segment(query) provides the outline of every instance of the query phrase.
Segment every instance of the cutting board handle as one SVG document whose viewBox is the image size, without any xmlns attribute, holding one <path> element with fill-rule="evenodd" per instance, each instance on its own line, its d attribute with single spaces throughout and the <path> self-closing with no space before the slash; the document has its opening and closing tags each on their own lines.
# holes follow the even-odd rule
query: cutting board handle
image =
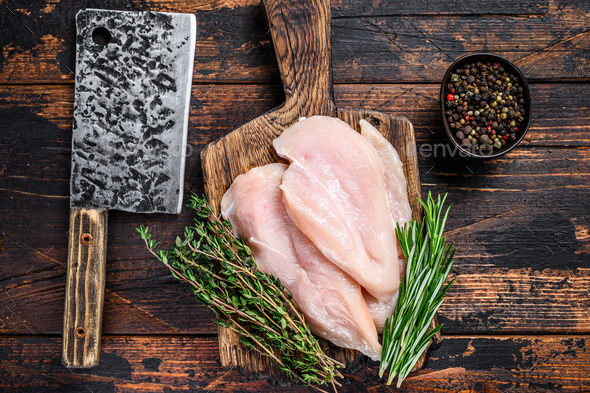
<svg viewBox="0 0 590 393">
<path fill-rule="evenodd" d="M 71 207 L 68 255 L 66 277 L 62 344 L 62 363 L 68 367 L 77 368 L 90 368 L 98 365 L 100 357 L 102 322 L 106 269 L 107 221 L 107 209 L 92 209 Z"/>
<path fill-rule="evenodd" d="M 336 111 L 333 98 L 331 67 L 331 36 L 330 31 L 331 19 L 330 0 L 262 0 L 271 33 L 286 98 L 285 105 L 298 111 L 300 116 L 323 115 L 335 116 Z"/>
</svg>

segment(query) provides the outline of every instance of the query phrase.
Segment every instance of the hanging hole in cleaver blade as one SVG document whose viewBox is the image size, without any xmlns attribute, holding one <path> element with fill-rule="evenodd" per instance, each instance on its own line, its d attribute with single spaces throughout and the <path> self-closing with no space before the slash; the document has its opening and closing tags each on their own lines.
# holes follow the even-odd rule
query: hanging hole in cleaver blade
<svg viewBox="0 0 590 393">
<path fill-rule="evenodd" d="M 92 39 L 94 43 L 100 46 L 106 46 L 110 42 L 112 37 L 110 32 L 109 31 L 109 30 L 104 27 L 99 27 L 95 29 L 94 29 L 92 33 Z"/>
</svg>

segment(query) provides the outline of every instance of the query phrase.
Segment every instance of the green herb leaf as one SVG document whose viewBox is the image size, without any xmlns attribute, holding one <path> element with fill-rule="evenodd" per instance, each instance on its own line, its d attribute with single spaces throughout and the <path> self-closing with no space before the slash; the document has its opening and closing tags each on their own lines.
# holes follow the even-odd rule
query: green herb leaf
<svg viewBox="0 0 590 393">
<path fill-rule="evenodd" d="M 431 321 L 444 300 L 444 296 L 456 279 L 455 277 L 443 288 L 452 267 L 455 251 L 453 242 L 448 247 L 445 242 L 444 229 L 450 208 L 448 208 L 441 221 L 441 216 L 446 196 L 440 197 L 435 201 L 429 193 L 426 203 L 420 200 L 425 212 L 423 222 L 412 221 L 402 227 L 397 226 L 396 233 L 398 241 L 407 263 L 406 272 L 400 283 L 397 306 L 394 315 L 386 321 L 382 345 L 382 356 L 379 373 L 380 377 L 388 370 L 388 385 L 397 377 L 397 387 L 399 388 L 418 360 L 429 345 L 432 337 L 441 329 L 443 325 L 430 329 Z"/>
<path fill-rule="evenodd" d="M 176 237 L 174 246 L 168 251 L 155 250 L 159 244 L 152 240 L 147 227 L 136 228 L 149 251 L 169 268 L 172 276 L 190 285 L 198 300 L 211 308 L 218 317 L 215 321 L 218 325 L 234 330 L 241 335 L 240 340 L 246 347 L 255 350 L 279 363 L 281 369 L 292 379 L 306 385 L 339 385 L 334 379 L 341 376 L 337 369 L 343 365 L 327 356 L 322 350 L 316 337 L 312 335 L 303 315 L 295 306 L 290 295 L 277 278 L 258 271 L 251 251 L 244 242 L 233 235 L 230 223 L 217 218 L 205 199 L 193 195 L 187 205 L 195 211 L 194 226 L 185 228 L 184 238 Z"/>
</svg>

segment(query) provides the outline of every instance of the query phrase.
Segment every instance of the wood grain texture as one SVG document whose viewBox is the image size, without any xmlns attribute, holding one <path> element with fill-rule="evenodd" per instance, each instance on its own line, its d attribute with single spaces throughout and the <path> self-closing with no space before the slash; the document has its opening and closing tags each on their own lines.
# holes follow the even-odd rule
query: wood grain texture
<svg viewBox="0 0 590 393">
<path fill-rule="evenodd" d="M 7 176 L 23 176 L 35 170 L 47 177 L 37 176 L 39 189 L 46 188 L 44 194 L 63 198 L 61 182 L 69 183 L 69 176 L 62 164 L 62 156 L 69 152 L 70 146 L 73 97 L 73 86 L 67 85 L 16 86 L 0 85 L 0 115 L 6 121 L 1 125 L 0 142 L 0 153 L 7 155 L 14 146 L 7 167 L 1 159 L 0 174 L 5 169 Z M 200 170 L 199 166 L 195 164 L 200 150 L 209 143 L 225 135 L 232 130 L 281 104 L 284 100 L 283 91 L 279 85 L 222 85 L 208 84 L 192 86 L 189 142 L 193 150 L 188 157 L 189 163 Z M 590 146 L 590 83 L 560 84 L 531 84 L 533 118 L 530 130 L 520 146 L 555 147 L 573 147 Z M 406 117 L 413 125 L 418 145 L 443 142 L 446 137 L 441 122 L 438 100 L 439 85 L 435 84 L 334 84 L 335 103 L 340 108 L 361 108 Z M 61 184 L 52 192 L 48 192 L 46 184 L 50 179 Z M 188 179 L 196 179 L 198 173 L 187 173 Z M 33 160 L 24 161 L 24 155 L 33 155 Z M 56 153 L 54 157 L 49 156 L 52 150 Z M 36 127 L 38 132 L 29 131 Z M 26 139 L 18 136 L 26 134 Z M 10 180 L 5 177 L 2 183 Z"/>
<path fill-rule="evenodd" d="M 234 369 L 229 370 L 220 366 L 217 337 L 193 337 L 105 336 L 103 340 L 103 358 L 100 365 L 94 369 L 70 371 L 61 364 L 59 353 L 60 339 L 56 337 L 0 337 L 0 390 L 14 392 L 84 392 L 169 392 L 183 391 L 198 392 L 315 392 L 313 388 L 271 386 L 265 381 L 258 381 L 247 378 Z M 553 392 L 557 391 L 577 393 L 590 390 L 590 377 L 587 371 L 590 367 L 588 336 L 570 335 L 560 336 L 462 336 L 445 337 L 440 348 L 429 353 L 428 366 L 406 380 L 401 389 L 386 387 L 378 376 L 378 364 L 372 361 L 352 372 L 345 373 L 339 393 L 376 392 L 380 393 L 441 392 L 512 393 Z"/>
<path fill-rule="evenodd" d="M 106 268 L 107 224 L 108 213 L 106 209 L 101 208 L 93 209 L 72 207 L 70 215 L 70 227 L 66 276 L 63 327 L 62 361 L 65 366 L 73 368 L 87 368 L 97 366 L 100 359 L 102 324 Z"/>
<path fill-rule="evenodd" d="M 268 21 L 286 99 L 285 103 L 245 124 L 228 135 L 206 146 L 201 153 L 205 194 L 214 211 L 218 214 L 221 198 L 236 177 L 255 167 L 281 161 L 271 143 L 285 129 L 304 117 L 318 115 L 338 117 L 360 133 L 359 120 L 365 119 L 375 126 L 393 145 L 400 153 L 408 186 L 408 196 L 415 220 L 422 218 L 422 209 L 417 200 L 421 193 L 414 133 L 411 123 L 404 118 L 395 118 L 379 112 L 337 108 L 334 103 L 331 73 L 330 25 L 331 21 L 329 0 L 298 2 L 279 0 L 265 0 L 263 4 Z M 240 342 L 240 335 L 232 330 L 220 327 L 219 334 L 221 361 L 224 366 L 239 369 L 242 373 L 259 378 L 272 378 L 284 383 L 291 383 L 280 369 L 280 364 L 244 347 Z M 365 360 L 360 352 L 334 347 L 324 342 L 328 355 L 349 367 L 357 367 Z M 415 366 L 417 370 L 425 364 L 426 352 Z M 440 341 L 439 333 L 434 340 Z"/>
<path fill-rule="evenodd" d="M 460 277 L 438 314 L 444 333 L 515 334 L 520 332 L 563 334 L 573 327 L 572 333 L 590 333 L 590 320 L 586 314 L 590 303 L 590 273 L 582 263 L 590 252 L 590 206 L 586 201 L 590 176 L 589 84 L 574 84 L 533 84 L 535 118 L 526 140 L 515 150 L 500 160 L 473 164 L 460 158 L 436 157 L 426 147 L 446 142 L 437 113 L 438 103 L 427 98 L 437 93 L 437 85 L 335 85 L 335 100 L 339 107 L 361 107 L 405 115 L 414 123 L 422 188 L 438 193 L 449 193 L 449 203 L 453 206 L 447 227 L 449 239 L 457 242 L 458 254 L 453 273 Z M 62 326 L 67 247 L 72 86 L 0 86 L 0 171 L 6 170 L 0 181 L 0 330 L 3 334 L 61 334 Z M 192 220 L 192 213 L 186 208 L 180 216 L 159 215 L 151 216 L 110 211 L 109 242 L 103 330 L 104 334 L 216 334 L 211 311 L 194 301 L 187 287 L 177 284 L 162 264 L 150 258 L 134 228 L 148 224 L 152 233 L 167 248 Z M 208 143 L 281 103 L 282 88 L 274 85 L 194 85 L 189 140 L 193 152 L 187 159 L 186 183 L 197 195 L 203 192 L 198 152 Z M 562 251 L 562 257 L 556 259 L 545 246 Z M 549 228 L 560 228 L 555 238 Z M 531 268 L 544 265 L 544 272 Z"/>
<path fill-rule="evenodd" d="M 396 3 L 385 0 L 377 0 L 369 2 L 358 2 L 354 0 L 335 0 L 331 2 L 333 18 L 337 19 L 342 17 L 383 16 L 410 16 L 423 15 L 432 16 L 445 15 L 454 16 L 491 14 L 512 16 L 519 15 L 537 16 L 551 14 L 552 10 L 560 5 L 557 1 L 538 1 L 534 3 L 526 2 L 509 2 L 505 0 L 494 0 L 479 4 L 468 1 L 460 0 L 454 2 L 452 8 L 447 4 L 435 1 L 407 2 Z"/>
<path fill-rule="evenodd" d="M 483 2 L 389 1 L 333 0 L 332 5 L 332 60 L 336 107 L 363 108 L 407 117 L 414 124 L 422 189 L 448 194 L 452 207 L 447 236 L 457 242 L 459 251 L 453 272 L 459 279 L 438 314 L 446 336 L 439 350 L 432 351 L 427 367 L 405 382 L 401 392 L 521 392 L 590 391 L 587 336 L 590 331 L 590 235 L 590 206 L 587 202 L 590 177 L 590 106 L 588 18 L 583 4 L 552 0 L 534 2 L 497 0 Z M 102 3 L 73 0 L 34 2 L 18 0 L 3 3 L 0 17 L 0 201 L 0 334 L 20 336 L 0 337 L 0 390 L 19 392 L 114 392 L 208 391 L 212 392 L 311 391 L 298 386 L 285 388 L 251 380 L 220 366 L 217 337 L 195 337 L 215 334 L 211 311 L 195 302 L 188 289 L 171 278 L 166 268 L 148 255 L 133 229 L 145 223 L 166 248 L 193 218 L 186 208 L 180 217 L 139 215 L 111 212 L 103 333 L 126 335 L 104 338 L 102 363 L 95 369 L 69 371 L 59 363 L 67 250 L 74 57 L 74 14 L 82 7 L 195 13 L 199 24 L 190 119 L 189 145 L 194 149 L 187 159 L 186 185 L 199 195 L 203 190 L 199 151 L 207 144 L 285 101 L 271 40 L 259 0 L 209 0 L 194 2 L 183 0 L 110 0 Z M 532 84 L 534 120 L 527 137 L 516 150 L 498 160 L 477 163 L 432 153 L 432 148 L 446 143 L 438 111 L 438 82 L 453 57 L 480 50 L 501 54 L 518 64 Z M 374 375 L 376 364 L 344 377 L 343 392 L 389 392 Z"/>
<path fill-rule="evenodd" d="M 433 1 L 403 3 L 382 1 L 360 2 L 349 0 L 339 0 L 332 3 L 333 20 L 332 31 L 334 79 L 337 83 L 405 82 L 418 81 L 438 83 L 454 59 L 464 54 L 482 51 L 503 55 L 521 67 L 529 80 L 588 80 L 590 73 L 588 52 L 590 48 L 588 37 L 589 22 L 584 5 L 553 0 L 537 2 L 498 0 L 482 3 L 460 0 L 449 6 Z M 199 34 L 196 49 L 194 83 L 280 83 L 270 38 L 259 1 L 236 0 L 187 2 L 182 0 L 111 0 L 93 6 L 119 10 L 146 10 L 194 13 L 197 17 Z M 3 6 L 3 28 L 12 33 L 0 39 L 0 82 L 5 83 L 72 83 L 75 66 L 74 16 L 79 9 L 91 5 L 79 0 L 60 0 L 43 7 L 22 1 L 9 7 L 14 15 Z"/>
</svg>

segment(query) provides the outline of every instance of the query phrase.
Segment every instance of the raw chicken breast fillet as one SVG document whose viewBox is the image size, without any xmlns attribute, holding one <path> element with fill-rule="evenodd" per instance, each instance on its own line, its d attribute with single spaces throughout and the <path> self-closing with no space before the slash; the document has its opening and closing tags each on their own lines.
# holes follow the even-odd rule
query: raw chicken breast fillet
<svg viewBox="0 0 590 393">
<path fill-rule="evenodd" d="M 362 136 L 339 119 L 322 116 L 314 116 L 297 123 L 286 129 L 273 143 L 279 155 L 290 160 L 291 164 L 284 174 L 281 187 L 287 212 L 296 225 L 319 249 L 327 258 L 357 281 L 380 305 L 391 302 L 399 286 L 399 267 L 395 233 L 391 218 L 385 180 L 385 168 L 378 151 Z"/>
<path fill-rule="evenodd" d="M 397 222 L 401 227 L 412 219 L 412 212 L 407 195 L 407 183 L 403 171 L 402 163 L 396 150 L 381 134 L 378 130 L 364 119 L 360 121 L 361 135 L 367 139 L 376 149 L 385 167 L 385 183 L 392 224 L 395 228 Z M 381 303 L 369 296 L 365 296 L 367 304 L 379 333 L 383 333 L 386 318 L 388 318 L 394 313 L 397 302 L 397 291 L 390 301 Z M 400 266 L 400 277 L 404 275 L 406 262 L 403 254 L 396 239 L 396 245 L 398 245 L 398 258 Z"/>
<path fill-rule="evenodd" d="M 383 162 L 385 170 L 385 179 L 386 191 L 390 209 L 390 215 L 394 221 L 402 226 L 411 220 L 412 216 L 412 212 L 407 195 L 407 183 L 403 171 L 403 166 L 398 154 L 394 147 L 382 135 L 375 127 L 363 119 L 360 121 L 361 135 L 364 137 L 374 146 Z"/>
<path fill-rule="evenodd" d="M 358 350 L 375 360 L 380 360 L 381 349 L 376 329 L 362 294 L 360 285 L 347 274 L 328 260 L 317 248 L 295 225 L 289 217 L 282 200 L 282 193 L 279 188 L 286 166 L 282 164 L 272 164 L 255 168 L 243 175 L 237 177 L 222 199 L 221 204 L 222 215 L 231 221 L 235 235 L 245 240 L 249 245 L 260 270 L 277 277 L 292 295 L 297 306 L 304 314 L 313 332 L 338 346 Z"/>
<path fill-rule="evenodd" d="M 392 298 L 386 302 L 380 302 L 363 289 L 361 289 L 371 316 L 373 320 L 378 333 L 383 333 L 386 321 L 386 319 L 391 317 L 394 313 L 397 305 L 399 290 L 395 292 Z M 405 259 L 399 259 L 400 278 L 404 276 L 406 267 L 406 263 Z"/>
</svg>

